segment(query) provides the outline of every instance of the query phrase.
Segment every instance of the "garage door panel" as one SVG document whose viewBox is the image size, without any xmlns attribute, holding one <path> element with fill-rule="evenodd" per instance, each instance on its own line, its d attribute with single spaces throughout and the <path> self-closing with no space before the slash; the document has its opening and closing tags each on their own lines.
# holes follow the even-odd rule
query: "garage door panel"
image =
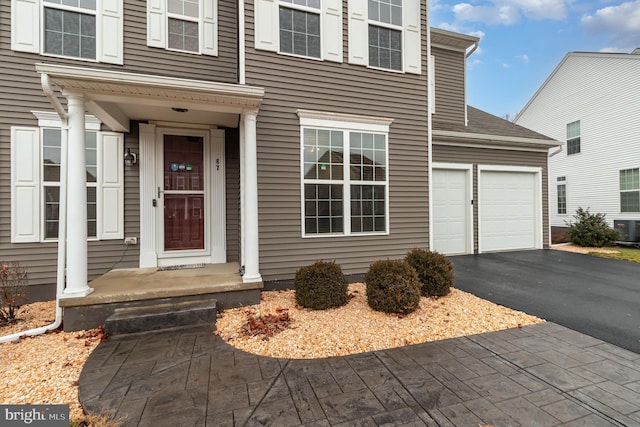
<svg viewBox="0 0 640 427">
<path fill-rule="evenodd" d="M 479 195 L 480 211 L 480 246 L 482 251 L 493 251 L 535 248 L 536 212 L 535 188 L 536 178 L 534 173 L 497 171 L 481 171 Z"/>
<path fill-rule="evenodd" d="M 469 222 L 468 203 L 469 198 L 467 170 L 456 170 L 434 169 L 432 186 L 433 198 L 433 249 L 444 254 L 459 254 L 468 252 L 468 226 Z"/>
</svg>

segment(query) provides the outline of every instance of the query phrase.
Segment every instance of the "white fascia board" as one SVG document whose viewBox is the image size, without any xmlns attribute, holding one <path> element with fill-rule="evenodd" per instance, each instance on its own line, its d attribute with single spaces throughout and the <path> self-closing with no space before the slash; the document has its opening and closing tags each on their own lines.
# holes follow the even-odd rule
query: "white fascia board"
<svg viewBox="0 0 640 427">
<path fill-rule="evenodd" d="M 48 74 L 55 83 L 64 82 L 71 86 L 75 86 L 73 82 L 94 82 L 102 84 L 113 84 L 119 86 L 128 85 L 141 86 L 163 90 L 197 92 L 205 94 L 251 99 L 259 104 L 264 96 L 264 89 L 259 87 L 179 78 L 97 69 L 79 67 L 37 63 L 36 70 L 42 74 Z M 62 89 L 74 89 L 75 87 L 62 87 Z"/>
<path fill-rule="evenodd" d="M 450 131 L 433 130 L 434 145 L 449 145 L 472 146 L 483 148 L 517 149 L 529 151 L 545 151 L 551 148 L 563 145 L 559 141 L 552 140 L 517 137 L 513 137 L 498 135 L 491 135 Z"/>
<path fill-rule="evenodd" d="M 43 127 L 58 128 L 62 127 L 62 123 L 60 117 L 56 112 L 48 111 L 40 111 L 32 110 L 31 112 L 38 120 L 38 127 Z M 94 115 L 85 115 L 85 130 L 91 130 L 100 131 L 102 122 Z"/>
</svg>

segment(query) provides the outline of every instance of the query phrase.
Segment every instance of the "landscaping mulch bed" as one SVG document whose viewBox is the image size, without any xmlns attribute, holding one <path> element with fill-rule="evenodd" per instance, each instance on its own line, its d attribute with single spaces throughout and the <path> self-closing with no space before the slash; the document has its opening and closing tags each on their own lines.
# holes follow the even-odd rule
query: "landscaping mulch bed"
<svg viewBox="0 0 640 427">
<path fill-rule="evenodd" d="M 420 307 L 416 312 L 403 316 L 374 311 L 367 305 L 365 284 L 350 284 L 349 289 L 350 299 L 346 306 L 325 310 L 312 310 L 296 306 L 294 290 L 263 292 L 261 304 L 241 308 L 226 310 L 218 316 L 216 333 L 235 347 L 254 354 L 282 358 L 305 359 L 338 356 L 390 348 L 511 328 L 543 322 L 543 320 L 490 302 L 454 288 L 448 296 L 437 298 L 421 298 Z"/>
</svg>

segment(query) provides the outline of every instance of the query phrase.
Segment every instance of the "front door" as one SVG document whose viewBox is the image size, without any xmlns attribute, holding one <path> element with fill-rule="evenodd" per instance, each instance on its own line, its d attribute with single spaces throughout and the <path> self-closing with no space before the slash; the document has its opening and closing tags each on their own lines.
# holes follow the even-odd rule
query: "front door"
<svg viewBox="0 0 640 427">
<path fill-rule="evenodd" d="M 163 178 L 162 182 L 164 195 L 163 199 L 164 203 L 163 218 L 164 252 L 185 251 L 206 251 L 206 219 L 207 214 L 205 169 L 206 171 L 205 150 L 205 142 L 202 136 L 170 135 L 166 133 L 163 137 Z"/>
</svg>

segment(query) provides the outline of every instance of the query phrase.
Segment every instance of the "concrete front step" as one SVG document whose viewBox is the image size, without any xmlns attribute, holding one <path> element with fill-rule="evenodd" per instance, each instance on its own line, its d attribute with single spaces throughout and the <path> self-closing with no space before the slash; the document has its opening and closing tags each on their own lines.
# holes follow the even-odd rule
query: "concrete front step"
<svg viewBox="0 0 640 427">
<path fill-rule="evenodd" d="M 167 303 L 137 307 L 117 308 L 105 321 L 105 332 L 109 335 L 115 335 L 166 329 L 175 327 L 208 324 L 214 326 L 217 312 L 216 300 L 210 299 L 206 301 L 191 301 Z"/>
</svg>

